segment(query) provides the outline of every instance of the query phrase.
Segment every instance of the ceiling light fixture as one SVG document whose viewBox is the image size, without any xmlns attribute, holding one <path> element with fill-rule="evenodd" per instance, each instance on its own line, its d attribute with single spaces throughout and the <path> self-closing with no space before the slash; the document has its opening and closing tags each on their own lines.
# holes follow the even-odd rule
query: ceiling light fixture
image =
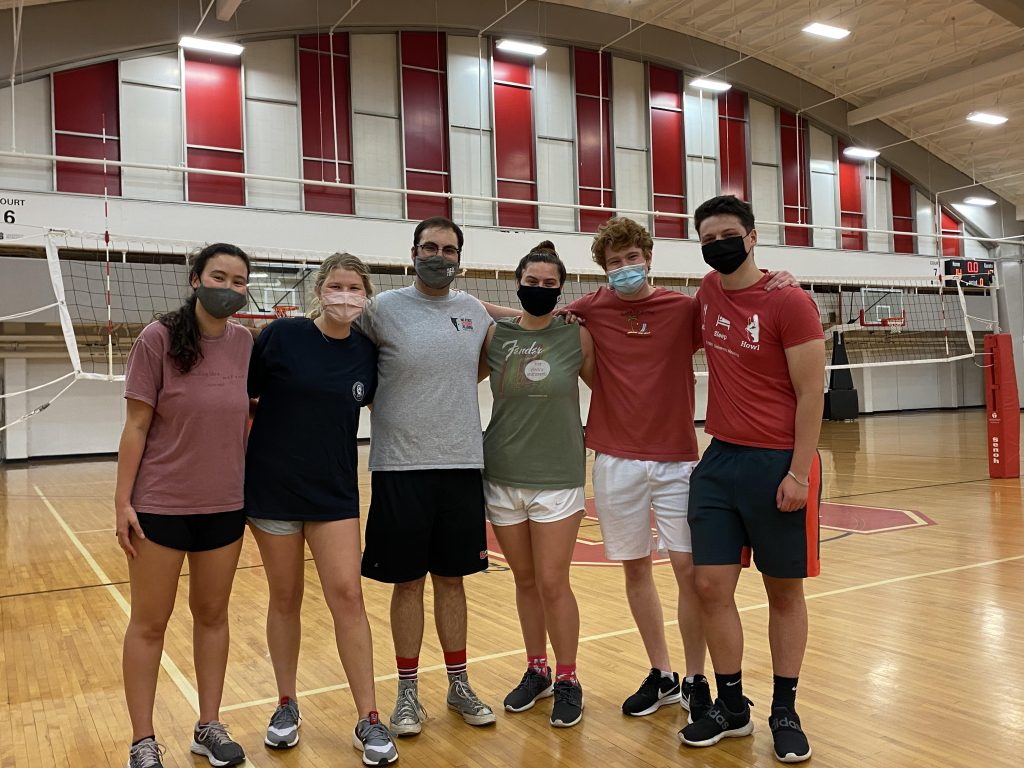
<svg viewBox="0 0 1024 768">
<path fill-rule="evenodd" d="M 987 125 L 1000 125 L 1006 123 L 1008 119 L 1007 117 L 979 111 L 969 113 L 966 120 Z"/>
<path fill-rule="evenodd" d="M 848 147 L 843 150 L 843 153 L 846 157 L 858 159 L 872 159 L 876 158 L 880 155 L 879 151 L 871 149 L 859 147 Z"/>
<path fill-rule="evenodd" d="M 997 201 L 991 198 L 976 196 L 969 196 L 964 199 L 964 203 L 968 205 L 984 207 L 988 207 L 996 205 Z"/>
<path fill-rule="evenodd" d="M 702 90 L 707 90 L 719 92 L 724 92 L 729 90 L 733 86 L 723 81 L 705 78 L 698 78 L 690 81 L 690 86 Z"/>
<path fill-rule="evenodd" d="M 829 39 L 836 40 L 842 39 L 846 37 L 850 34 L 849 30 L 825 24 L 815 22 L 803 28 L 803 32 Z"/>
<path fill-rule="evenodd" d="M 546 47 L 515 40 L 502 39 L 495 45 L 499 50 L 533 56 L 538 56 L 543 55 L 547 51 Z"/>
<path fill-rule="evenodd" d="M 186 49 L 203 51 L 228 55 L 237 56 L 241 54 L 244 49 L 241 45 L 186 36 L 185 36 L 180 39 L 179 46 Z"/>
</svg>

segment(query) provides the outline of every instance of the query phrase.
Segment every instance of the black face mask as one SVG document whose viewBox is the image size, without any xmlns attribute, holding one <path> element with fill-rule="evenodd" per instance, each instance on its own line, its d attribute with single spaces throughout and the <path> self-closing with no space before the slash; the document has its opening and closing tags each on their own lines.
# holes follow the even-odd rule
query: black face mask
<svg viewBox="0 0 1024 768">
<path fill-rule="evenodd" d="M 517 289 L 517 295 L 523 308 L 528 314 L 539 317 L 546 315 L 552 311 L 556 305 L 561 293 L 561 289 L 522 285 Z"/>
<path fill-rule="evenodd" d="M 702 252 L 704 260 L 710 267 L 723 274 L 733 274 L 744 262 L 749 254 L 743 245 L 744 236 L 735 236 L 718 240 L 702 245 Z"/>
<path fill-rule="evenodd" d="M 209 314 L 215 318 L 220 319 L 227 318 L 244 307 L 248 301 L 247 295 L 228 288 L 216 288 L 200 286 L 195 290 L 198 300 Z"/>
</svg>

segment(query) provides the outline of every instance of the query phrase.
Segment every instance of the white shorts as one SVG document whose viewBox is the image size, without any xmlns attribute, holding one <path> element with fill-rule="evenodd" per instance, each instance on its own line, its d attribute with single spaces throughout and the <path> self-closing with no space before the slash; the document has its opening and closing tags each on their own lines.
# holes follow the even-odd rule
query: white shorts
<svg viewBox="0 0 1024 768">
<path fill-rule="evenodd" d="M 567 518 L 585 509 L 585 500 L 584 487 L 553 490 L 541 490 L 509 486 L 484 480 L 484 492 L 487 517 L 493 526 L 509 526 L 528 521 L 541 523 L 556 522 Z"/>
<path fill-rule="evenodd" d="M 661 551 L 692 552 L 692 545 L 687 517 L 690 476 L 697 461 L 663 462 L 628 459 L 597 453 L 593 469 L 593 482 L 596 507 L 607 559 L 619 561 L 641 559 L 649 556 L 655 547 L 652 534 L 651 510 L 653 505 L 654 527 L 658 535 L 657 549 Z"/>
</svg>

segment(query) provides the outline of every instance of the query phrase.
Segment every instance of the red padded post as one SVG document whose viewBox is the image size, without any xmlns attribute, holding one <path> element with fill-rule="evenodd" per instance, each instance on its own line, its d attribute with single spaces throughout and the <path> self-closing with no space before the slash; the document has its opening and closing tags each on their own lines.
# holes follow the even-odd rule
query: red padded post
<svg viewBox="0 0 1024 768">
<path fill-rule="evenodd" d="M 988 414 L 988 449 L 990 478 L 1020 478 L 1020 409 L 1013 355 L 1013 340 L 1009 334 L 989 334 L 984 339 L 986 388 L 986 402 Z"/>
</svg>

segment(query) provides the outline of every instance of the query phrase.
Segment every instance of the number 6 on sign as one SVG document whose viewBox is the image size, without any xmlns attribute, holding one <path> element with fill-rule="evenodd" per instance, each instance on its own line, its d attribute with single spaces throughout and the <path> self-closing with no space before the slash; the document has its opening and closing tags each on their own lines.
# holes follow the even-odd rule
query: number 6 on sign
<svg viewBox="0 0 1024 768">
<path fill-rule="evenodd" d="M 4 223 L 11 224 L 15 223 L 15 212 L 12 210 L 8 210 L 4 212 Z"/>
</svg>

